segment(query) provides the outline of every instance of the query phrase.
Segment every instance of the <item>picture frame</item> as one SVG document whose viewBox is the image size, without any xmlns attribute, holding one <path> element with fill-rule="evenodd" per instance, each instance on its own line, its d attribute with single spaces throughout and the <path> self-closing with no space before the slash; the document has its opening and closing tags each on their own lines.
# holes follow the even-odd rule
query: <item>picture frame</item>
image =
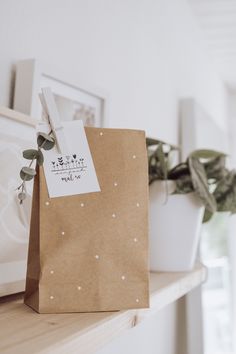
<svg viewBox="0 0 236 354">
<path fill-rule="evenodd" d="M 99 90 L 92 88 L 88 85 L 84 84 L 80 87 L 55 77 L 51 74 L 44 71 L 38 62 L 35 59 L 19 60 L 16 65 L 16 73 L 13 109 L 37 118 L 38 119 L 42 119 L 43 112 L 39 97 L 42 87 L 50 87 L 55 96 L 55 99 L 61 119 L 64 121 L 76 119 L 82 119 L 85 126 L 105 127 L 108 126 L 107 119 L 108 103 L 107 94 Z"/>
<path fill-rule="evenodd" d="M 22 182 L 19 174 L 20 170 L 25 163 L 25 160 L 22 155 L 22 150 L 36 146 L 36 125 L 38 121 L 28 116 L 5 107 L 0 107 L 0 160 L 1 164 L 0 185 L 0 280 L 0 297 L 15 293 L 24 291 L 25 285 L 28 244 L 29 230 L 32 196 L 33 183 L 31 180 L 27 185 L 27 198 L 21 206 L 18 199 L 18 187 Z"/>
</svg>

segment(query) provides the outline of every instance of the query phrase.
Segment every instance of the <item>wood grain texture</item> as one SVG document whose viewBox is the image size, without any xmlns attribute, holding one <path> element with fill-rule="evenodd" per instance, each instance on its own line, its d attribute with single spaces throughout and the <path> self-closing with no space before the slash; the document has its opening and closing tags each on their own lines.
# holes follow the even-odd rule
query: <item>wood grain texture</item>
<svg viewBox="0 0 236 354">
<path fill-rule="evenodd" d="M 90 354 L 101 348 L 106 344 L 127 330 L 135 326 L 149 316 L 153 315 L 162 308 L 181 297 L 203 282 L 206 278 L 206 268 L 198 264 L 192 272 L 184 273 L 150 273 L 150 286 L 151 296 L 149 309 L 143 309 L 115 312 L 83 313 L 47 315 L 40 315 L 36 313 L 28 307 L 24 305 L 22 297 L 8 297 L 0 299 L 0 352 L 5 354 L 36 353 L 63 353 Z"/>
</svg>

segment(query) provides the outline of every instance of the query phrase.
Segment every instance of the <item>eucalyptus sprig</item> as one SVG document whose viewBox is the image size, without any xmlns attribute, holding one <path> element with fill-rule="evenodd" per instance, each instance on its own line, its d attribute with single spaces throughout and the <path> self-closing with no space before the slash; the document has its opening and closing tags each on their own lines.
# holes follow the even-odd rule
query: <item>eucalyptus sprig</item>
<svg viewBox="0 0 236 354">
<path fill-rule="evenodd" d="M 36 168 L 32 168 L 32 164 L 36 159 L 36 165 L 43 165 L 44 159 L 43 152 L 42 154 L 42 149 L 45 150 L 50 150 L 54 147 L 55 143 L 55 139 L 52 135 L 52 131 L 51 131 L 47 134 L 42 132 L 38 133 L 37 141 L 38 149 L 28 149 L 23 151 L 23 157 L 28 160 L 30 160 L 30 162 L 28 166 L 23 166 L 20 172 L 20 176 L 22 180 L 22 182 L 17 189 L 17 190 L 21 191 L 18 194 L 18 198 L 20 202 L 20 204 L 22 204 L 26 197 L 26 181 L 30 181 L 31 180 L 35 177 L 36 173 Z"/>
</svg>

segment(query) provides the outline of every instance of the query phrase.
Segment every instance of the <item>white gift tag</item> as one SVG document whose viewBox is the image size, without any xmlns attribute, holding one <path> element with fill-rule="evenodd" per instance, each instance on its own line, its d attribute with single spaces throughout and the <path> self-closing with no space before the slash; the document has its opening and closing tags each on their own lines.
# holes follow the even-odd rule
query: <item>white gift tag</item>
<svg viewBox="0 0 236 354">
<path fill-rule="evenodd" d="M 49 195 L 51 198 L 58 197 L 95 192 L 99 192 L 100 188 L 92 158 L 86 136 L 82 121 L 78 120 L 79 121 L 61 122 L 64 129 L 64 134 L 67 140 L 68 150 L 66 154 L 59 154 L 56 148 L 48 151 L 44 151 L 44 171 Z"/>
</svg>

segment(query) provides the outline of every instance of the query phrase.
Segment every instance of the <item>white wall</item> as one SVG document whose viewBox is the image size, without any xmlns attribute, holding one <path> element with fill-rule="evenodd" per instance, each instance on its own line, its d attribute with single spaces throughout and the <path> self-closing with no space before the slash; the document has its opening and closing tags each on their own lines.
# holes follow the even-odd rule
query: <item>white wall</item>
<svg viewBox="0 0 236 354">
<path fill-rule="evenodd" d="M 98 354 L 140 354 L 170 354 L 174 353 L 183 354 L 185 353 L 186 344 L 184 338 L 184 331 L 185 329 L 184 324 L 181 320 L 181 326 L 179 320 L 182 319 L 184 300 L 183 298 L 176 304 L 169 304 L 166 308 L 159 311 L 158 314 L 154 315 L 147 321 L 142 322 L 139 326 L 129 330 L 124 335 L 119 337 L 114 341 L 95 354 Z"/>
<path fill-rule="evenodd" d="M 11 105 L 13 76 L 12 71 L 15 62 L 21 59 L 36 58 L 44 65 L 44 70 L 66 81 L 79 85 L 85 81 L 109 94 L 109 125 L 115 127 L 129 127 L 145 129 L 149 135 L 155 136 L 173 143 L 178 143 L 178 102 L 181 97 L 193 96 L 220 125 L 226 127 L 226 92 L 224 86 L 215 71 L 212 61 L 208 56 L 204 47 L 201 36 L 186 0 L 24 0 L 0 0 L 0 41 L 1 45 L 0 66 L 0 104 Z M 156 332 L 156 354 L 171 354 L 175 352 L 169 345 L 170 338 L 167 328 L 175 323 L 177 306 L 173 305 L 161 316 L 156 319 L 156 326 L 166 328 L 166 334 Z M 131 346 L 125 354 L 134 353 Z M 148 339 L 148 325 L 145 334 Z"/>
<path fill-rule="evenodd" d="M 110 125 L 117 127 L 134 127 L 146 129 L 148 133 L 176 143 L 178 139 L 178 98 L 185 96 L 194 96 L 205 109 L 221 123 L 225 116 L 225 90 L 204 50 L 199 33 L 186 0 L 29 0 L 0 0 L 0 41 L 1 45 L 0 68 L 0 103 L 9 105 L 11 71 L 14 63 L 20 59 L 35 57 L 44 65 L 46 71 L 54 73 L 59 77 L 78 84 L 87 81 L 96 87 L 104 89 L 110 95 Z"/>
</svg>

